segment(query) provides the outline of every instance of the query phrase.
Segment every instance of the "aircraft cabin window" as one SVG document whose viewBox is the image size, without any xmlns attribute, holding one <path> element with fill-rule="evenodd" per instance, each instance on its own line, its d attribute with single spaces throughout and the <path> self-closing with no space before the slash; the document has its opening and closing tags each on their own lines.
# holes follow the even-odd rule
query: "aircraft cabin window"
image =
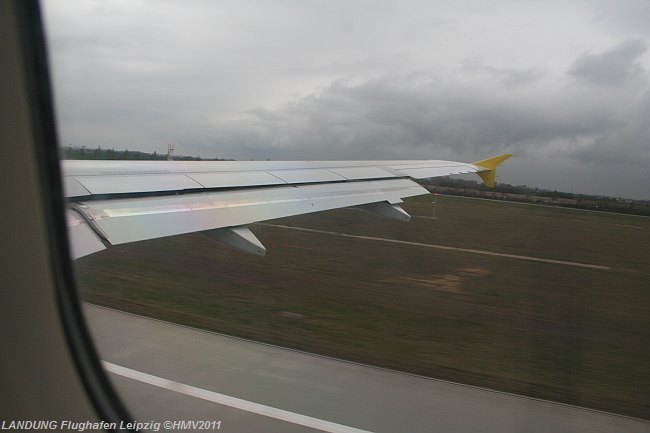
<svg viewBox="0 0 650 433">
<path fill-rule="evenodd" d="M 649 431 L 650 293 L 647 289 L 650 261 L 650 198 L 646 178 L 650 81 L 649 10 L 629 3 L 529 2 L 474 5 L 463 2 L 302 2 L 298 1 L 136 2 L 74 0 L 42 3 L 70 258 L 81 311 L 106 378 L 133 420 L 130 427 L 155 431 L 414 432 L 447 431 Z"/>
</svg>

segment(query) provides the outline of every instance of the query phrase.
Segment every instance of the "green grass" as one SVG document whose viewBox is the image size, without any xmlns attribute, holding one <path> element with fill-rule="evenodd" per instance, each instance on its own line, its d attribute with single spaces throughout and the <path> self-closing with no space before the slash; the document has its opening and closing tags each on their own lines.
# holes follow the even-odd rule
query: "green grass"
<svg viewBox="0 0 650 433">
<path fill-rule="evenodd" d="M 650 419 L 650 219 L 638 217 L 475 200 L 444 196 L 438 198 L 437 219 L 415 218 L 408 224 L 383 219 L 359 211 L 341 210 L 277 220 L 281 224 L 322 230 L 608 266 L 606 271 L 296 231 L 259 224 L 252 228 L 269 250 L 266 258 L 244 255 L 195 234 L 124 245 L 76 261 L 83 298 L 93 303 L 237 336 L 378 366 Z M 431 216 L 430 196 L 408 201 L 403 207 L 413 215 Z"/>
</svg>

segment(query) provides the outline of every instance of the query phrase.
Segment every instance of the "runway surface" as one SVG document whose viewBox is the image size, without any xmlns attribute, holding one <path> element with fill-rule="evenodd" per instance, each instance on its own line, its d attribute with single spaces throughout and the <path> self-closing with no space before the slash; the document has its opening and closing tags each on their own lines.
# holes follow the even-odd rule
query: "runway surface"
<svg viewBox="0 0 650 433">
<path fill-rule="evenodd" d="M 225 336 L 87 304 L 85 312 L 100 355 L 117 390 L 136 418 L 143 421 L 188 420 L 221 421 L 219 432 L 303 432 L 316 431 L 433 432 L 650 432 L 650 423 L 630 418 L 376 368 Z"/>
</svg>

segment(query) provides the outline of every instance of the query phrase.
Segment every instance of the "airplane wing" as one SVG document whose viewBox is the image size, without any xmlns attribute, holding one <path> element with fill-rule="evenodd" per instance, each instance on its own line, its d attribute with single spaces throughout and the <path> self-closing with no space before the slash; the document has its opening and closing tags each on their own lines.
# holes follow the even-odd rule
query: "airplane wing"
<svg viewBox="0 0 650 433">
<path fill-rule="evenodd" d="M 403 198 L 429 193 L 412 180 L 466 173 L 477 173 L 488 186 L 493 186 L 496 167 L 512 155 L 506 154 L 470 164 L 439 160 L 417 161 L 199 161 L 62 161 L 64 191 L 69 203 L 67 218 L 73 257 L 77 258 L 102 250 L 113 245 L 198 231 L 213 239 L 252 254 L 265 255 L 266 249 L 245 225 L 260 221 L 339 208 L 354 206 L 388 217 L 407 221 L 411 218 L 399 205 Z"/>
</svg>

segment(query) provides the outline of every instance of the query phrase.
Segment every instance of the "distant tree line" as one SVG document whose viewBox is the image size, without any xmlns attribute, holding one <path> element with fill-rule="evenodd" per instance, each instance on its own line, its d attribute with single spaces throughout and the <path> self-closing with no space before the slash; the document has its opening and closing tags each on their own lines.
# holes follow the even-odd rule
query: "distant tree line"
<svg viewBox="0 0 650 433">
<path fill-rule="evenodd" d="M 420 182 L 431 191 L 453 195 L 532 203 L 599 211 L 650 216 L 650 200 L 636 200 L 604 196 L 581 194 L 547 190 L 523 185 L 516 186 L 504 183 L 497 183 L 494 188 L 487 187 L 480 183 L 472 180 L 458 179 L 447 177 L 442 177 L 424 180 Z"/>
<path fill-rule="evenodd" d="M 152 153 L 148 153 L 139 151 L 119 150 L 98 147 L 94 148 L 89 148 L 85 146 L 70 146 L 60 147 L 60 155 L 61 159 L 76 160 L 167 160 L 167 153 L 158 154 L 156 150 Z M 216 157 L 214 158 L 207 158 L 179 155 L 174 155 L 173 159 L 180 161 L 214 161 L 227 160 Z"/>
</svg>

